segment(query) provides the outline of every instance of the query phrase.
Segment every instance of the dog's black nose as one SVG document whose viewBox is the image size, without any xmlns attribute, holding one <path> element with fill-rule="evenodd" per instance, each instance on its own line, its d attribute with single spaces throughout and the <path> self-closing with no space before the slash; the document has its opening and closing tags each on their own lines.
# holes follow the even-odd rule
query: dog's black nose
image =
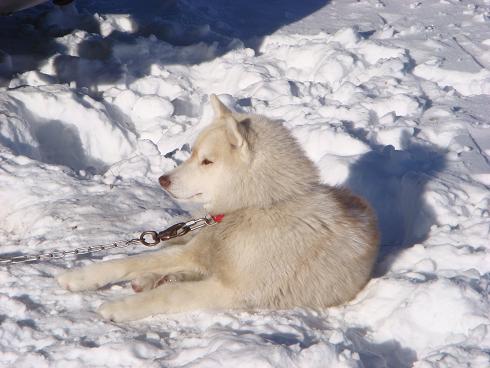
<svg viewBox="0 0 490 368">
<path fill-rule="evenodd" d="M 162 187 L 166 189 L 170 186 L 171 182 L 170 177 L 168 175 L 164 175 L 159 178 L 159 182 Z"/>
</svg>

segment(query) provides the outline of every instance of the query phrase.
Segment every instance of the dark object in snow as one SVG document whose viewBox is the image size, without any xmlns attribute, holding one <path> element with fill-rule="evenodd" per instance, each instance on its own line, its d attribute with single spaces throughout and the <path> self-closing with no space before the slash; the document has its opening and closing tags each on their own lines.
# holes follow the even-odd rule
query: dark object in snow
<svg viewBox="0 0 490 368">
<path fill-rule="evenodd" d="M 38 5 L 47 1 L 48 0 L 0 0 L 0 15 L 4 15 L 29 8 Z M 62 6 L 62 5 L 66 5 L 72 2 L 74 0 L 53 0 L 54 4 Z"/>
</svg>

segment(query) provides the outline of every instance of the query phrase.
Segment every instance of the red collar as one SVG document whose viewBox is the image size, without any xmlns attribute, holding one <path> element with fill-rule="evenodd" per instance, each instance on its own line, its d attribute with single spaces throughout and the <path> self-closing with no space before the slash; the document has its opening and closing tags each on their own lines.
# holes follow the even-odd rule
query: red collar
<svg viewBox="0 0 490 368">
<path fill-rule="evenodd" d="M 220 214 L 216 215 L 211 215 L 212 218 L 215 222 L 220 223 L 223 219 L 225 215 L 223 214 Z"/>
</svg>

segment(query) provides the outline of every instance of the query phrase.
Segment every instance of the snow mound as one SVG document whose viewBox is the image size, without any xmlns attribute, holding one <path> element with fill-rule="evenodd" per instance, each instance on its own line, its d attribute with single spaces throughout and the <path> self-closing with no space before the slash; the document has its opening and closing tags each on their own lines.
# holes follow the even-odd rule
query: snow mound
<svg viewBox="0 0 490 368">
<path fill-rule="evenodd" d="M 88 96 L 77 93 L 64 86 L 56 85 L 49 86 L 25 86 L 10 90 L 0 97 L 0 112 L 3 117 L 0 121 L 0 127 L 5 145 L 16 153 L 26 155 L 44 162 L 65 165 L 75 169 L 85 169 L 89 166 L 100 168 L 118 161 L 126 157 L 135 149 L 135 135 L 122 124 L 112 118 L 103 103 L 94 100 Z"/>
<path fill-rule="evenodd" d="M 414 71 L 414 74 L 420 77 L 436 83 L 441 87 L 449 87 L 453 88 L 464 96 L 478 95 L 485 94 L 490 94 L 490 71 L 485 69 L 480 70 L 479 72 L 475 73 L 444 69 L 438 66 L 423 64 L 417 66 Z"/>
</svg>

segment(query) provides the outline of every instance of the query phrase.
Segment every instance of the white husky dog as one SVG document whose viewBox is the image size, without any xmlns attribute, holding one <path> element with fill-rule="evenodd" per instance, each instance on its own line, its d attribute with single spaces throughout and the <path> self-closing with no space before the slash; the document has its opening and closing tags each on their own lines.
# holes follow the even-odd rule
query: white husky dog
<svg viewBox="0 0 490 368">
<path fill-rule="evenodd" d="M 205 209 L 212 215 L 225 214 L 220 223 L 202 229 L 186 243 L 169 247 L 155 253 L 94 264 L 84 268 L 72 270 L 60 275 L 57 280 L 62 286 L 72 291 L 95 289 L 112 282 L 133 280 L 133 289 L 142 292 L 118 301 L 103 304 L 98 311 L 103 317 L 115 321 L 135 320 L 156 314 L 180 312 L 198 309 L 243 309 L 266 308 L 281 309 L 299 306 L 321 308 L 341 304 L 353 298 L 369 280 L 378 251 L 378 233 L 376 220 L 372 210 L 364 201 L 346 190 L 320 184 L 317 169 L 285 127 L 260 116 L 241 114 L 230 111 L 215 95 L 210 95 L 216 119 L 197 138 L 190 158 L 178 167 L 160 178 L 160 184 L 174 198 L 202 203 Z M 181 282 L 164 282 L 169 279 Z"/>
</svg>

